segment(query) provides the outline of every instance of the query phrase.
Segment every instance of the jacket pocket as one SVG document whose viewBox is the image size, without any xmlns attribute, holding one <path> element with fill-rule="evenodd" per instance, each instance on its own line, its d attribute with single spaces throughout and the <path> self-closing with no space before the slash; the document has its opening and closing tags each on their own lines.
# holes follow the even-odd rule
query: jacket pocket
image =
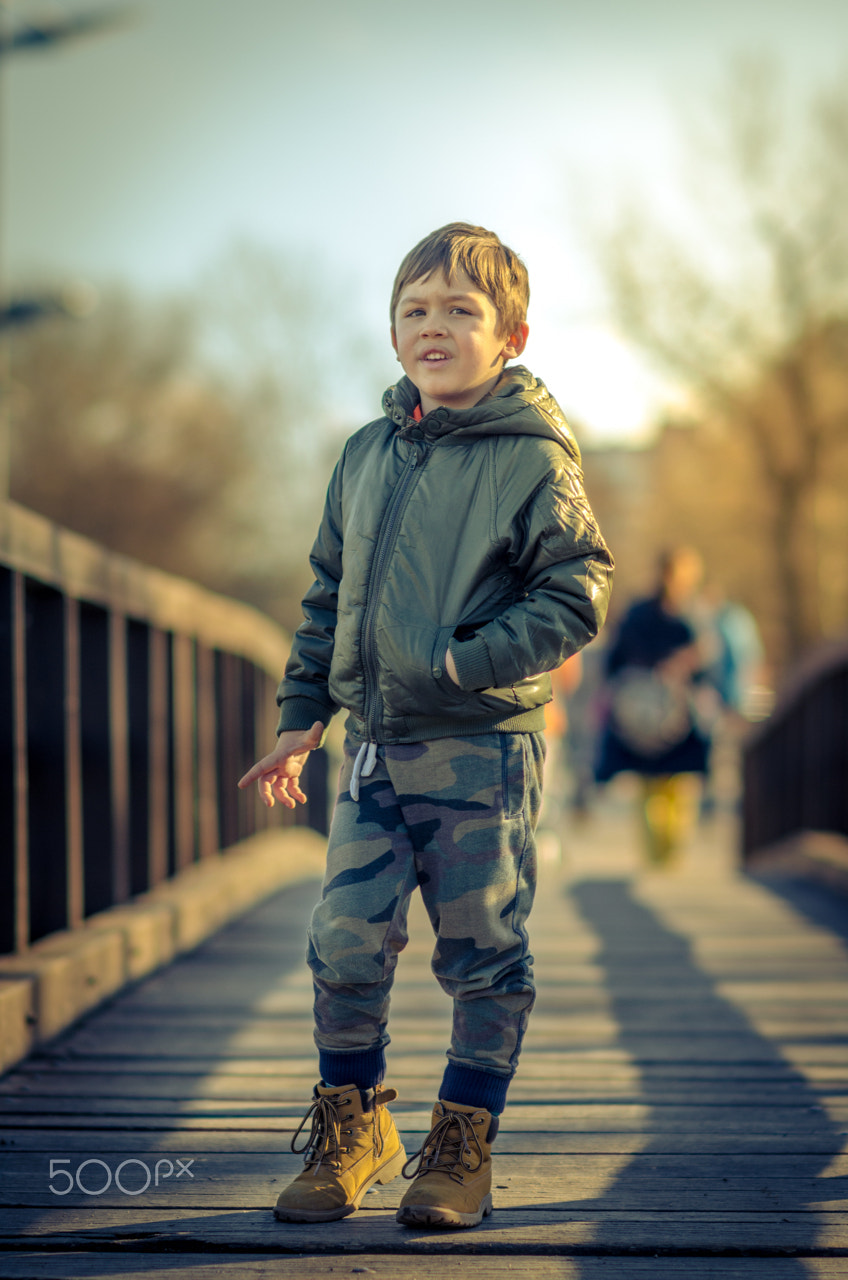
<svg viewBox="0 0 848 1280">
<path fill-rule="evenodd" d="M 431 674 L 440 690 L 450 697 L 458 698 L 465 701 L 471 696 L 471 692 L 462 690 L 449 674 L 446 666 L 449 641 L 455 633 L 455 627 L 442 627 L 437 629 L 434 642 L 431 663 Z"/>
<path fill-rule="evenodd" d="M 377 645 L 380 686 L 385 714 L 392 716 L 425 716 L 454 715 L 466 702 L 470 696 L 451 680 L 444 666 L 448 641 L 453 632 L 453 627 L 422 626 L 404 622 L 388 614 L 378 628 Z"/>
</svg>

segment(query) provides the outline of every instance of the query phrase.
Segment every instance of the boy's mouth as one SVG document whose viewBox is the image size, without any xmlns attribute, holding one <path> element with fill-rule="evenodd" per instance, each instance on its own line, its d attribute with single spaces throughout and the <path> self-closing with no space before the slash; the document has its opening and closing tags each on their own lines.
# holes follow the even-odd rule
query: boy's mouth
<svg viewBox="0 0 848 1280">
<path fill-rule="evenodd" d="M 445 361 L 450 358 L 448 354 L 439 350 L 432 349 L 425 352 L 418 358 L 426 362 L 434 362 Z"/>
</svg>

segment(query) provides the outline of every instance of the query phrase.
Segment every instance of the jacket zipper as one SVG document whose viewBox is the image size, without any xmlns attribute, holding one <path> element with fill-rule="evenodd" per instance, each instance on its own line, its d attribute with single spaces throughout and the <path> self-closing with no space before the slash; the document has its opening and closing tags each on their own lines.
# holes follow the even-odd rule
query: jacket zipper
<svg viewBox="0 0 848 1280">
<path fill-rule="evenodd" d="M 374 555 L 369 584 L 368 599 L 364 613 L 362 631 L 362 646 L 365 681 L 365 719 L 369 741 L 377 741 L 377 727 L 381 718 L 381 696 L 379 690 L 379 673 L 377 659 L 377 647 L 374 635 L 374 623 L 379 598 L 394 539 L 404 504 L 412 483 L 419 460 L 413 445 L 413 452 L 405 467 L 386 512 Z M 428 450 L 426 445 L 421 458 L 422 467 L 426 459 Z"/>
</svg>

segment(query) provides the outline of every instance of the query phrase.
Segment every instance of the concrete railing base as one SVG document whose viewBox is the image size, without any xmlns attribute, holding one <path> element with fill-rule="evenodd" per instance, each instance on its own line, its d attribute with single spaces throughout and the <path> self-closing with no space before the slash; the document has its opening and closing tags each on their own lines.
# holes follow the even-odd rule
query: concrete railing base
<svg viewBox="0 0 848 1280">
<path fill-rule="evenodd" d="M 0 1072 L 5 1071 L 61 1033 L 108 997 L 193 948 L 228 922 L 286 885 L 323 876 L 326 838 L 305 827 L 260 833 L 212 859 L 197 864 L 126 905 L 114 907 L 89 918 L 80 930 L 55 933 L 35 944 L 24 954 L 0 957 Z"/>
<path fill-rule="evenodd" d="M 756 875 L 766 876 L 770 873 L 797 875 L 818 881 L 841 893 L 848 894 L 848 839 L 835 833 L 810 831 L 802 831 L 764 848 L 753 851 L 745 858 L 745 869 Z"/>
</svg>

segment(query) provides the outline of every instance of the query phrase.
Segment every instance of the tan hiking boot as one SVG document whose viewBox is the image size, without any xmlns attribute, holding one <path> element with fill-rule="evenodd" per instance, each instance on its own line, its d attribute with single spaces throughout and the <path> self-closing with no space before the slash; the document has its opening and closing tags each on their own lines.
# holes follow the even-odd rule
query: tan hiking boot
<svg viewBox="0 0 848 1280">
<path fill-rule="evenodd" d="M 402 1176 L 414 1180 L 404 1196 L 397 1214 L 397 1221 L 410 1225 L 449 1227 L 468 1227 L 478 1225 L 484 1217 L 492 1212 L 491 1180 L 492 1174 L 491 1148 L 498 1129 L 498 1119 L 483 1109 L 440 1100 L 434 1107 L 431 1130 L 420 1149 L 405 1165 Z"/>
<path fill-rule="evenodd" d="M 293 1222 L 322 1222 L 343 1218 L 356 1210 L 365 1194 L 374 1183 L 390 1183 L 402 1170 L 406 1156 L 393 1120 L 384 1105 L 398 1097 L 394 1089 L 359 1090 L 355 1087 L 329 1088 L 319 1085 L 315 1089 L 313 1102 L 292 1140 L 292 1151 L 304 1153 L 305 1168 L 279 1195 L 274 1212 L 277 1220 Z M 311 1116 L 311 1129 L 305 1146 L 297 1147 L 297 1140 Z"/>
</svg>

